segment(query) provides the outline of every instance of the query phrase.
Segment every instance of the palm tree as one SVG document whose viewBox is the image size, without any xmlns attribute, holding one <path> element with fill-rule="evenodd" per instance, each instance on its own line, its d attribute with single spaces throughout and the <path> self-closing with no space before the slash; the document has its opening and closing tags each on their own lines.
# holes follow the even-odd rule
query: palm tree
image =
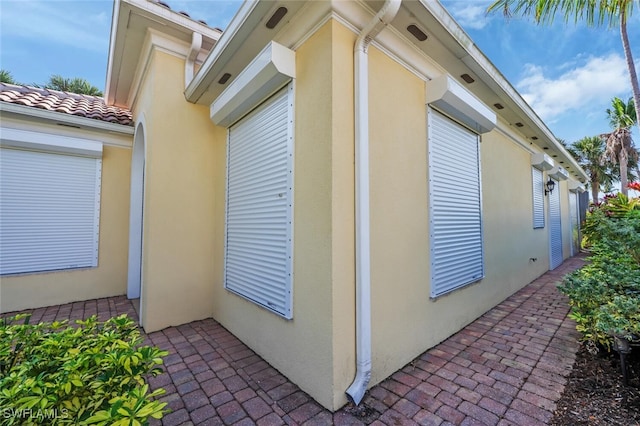
<svg viewBox="0 0 640 426">
<path fill-rule="evenodd" d="M 628 195 L 628 175 L 629 158 L 637 160 L 639 154 L 633 145 L 631 133 L 631 126 L 636 123 L 637 119 L 636 111 L 631 98 L 627 103 L 615 96 L 612 100 L 612 108 L 606 110 L 610 125 L 614 130 L 610 133 L 601 136 L 605 139 L 606 149 L 605 147 L 604 157 L 613 163 L 619 165 L 619 169 L 621 188 L 621 194 Z"/>
<path fill-rule="evenodd" d="M 91 85 L 87 80 L 80 78 L 64 78 L 59 75 L 52 75 L 44 86 L 44 88 L 68 92 L 97 96 L 102 96 L 102 92 L 96 87 Z"/>
<path fill-rule="evenodd" d="M 598 197 L 601 187 L 608 188 L 614 180 L 611 169 L 607 163 L 603 161 L 605 149 L 605 140 L 598 136 L 593 136 L 589 137 L 585 137 L 567 146 L 567 149 L 589 176 L 589 185 L 591 190 L 592 202 L 598 203 Z"/>
<path fill-rule="evenodd" d="M 0 69 L 0 82 L 5 83 L 12 84 L 16 84 L 16 83 L 10 71 L 8 71 L 4 69 Z"/>
<path fill-rule="evenodd" d="M 583 18 L 588 25 L 608 23 L 609 27 L 619 24 L 624 53 L 629 73 L 634 101 L 637 109 L 640 105 L 640 88 L 627 32 L 627 20 L 631 17 L 634 4 L 639 0 L 496 0 L 487 8 L 487 13 L 501 9 L 506 17 L 511 16 L 512 12 L 526 16 L 533 16 L 536 23 L 551 23 L 557 13 L 563 14 L 566 23 L 572 17 L 575 23 Z"/>
</svg>

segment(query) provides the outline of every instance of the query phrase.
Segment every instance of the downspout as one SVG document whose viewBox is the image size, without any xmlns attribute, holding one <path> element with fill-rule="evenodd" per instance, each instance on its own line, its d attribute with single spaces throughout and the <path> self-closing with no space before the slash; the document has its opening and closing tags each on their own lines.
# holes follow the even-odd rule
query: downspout
<svg viewBox="0 0 640 426">
<path fill-rule="evenodd" d="M 193 80 L 194 74 L 195 63 L 202 46 L 202 34 L 193 31 L 192 36 L 192 41 L 185 63 L 185 89 L 191 82 Z"/>
<path fill-rule="evenodd" d="M 356 213 L 356 373 L 354 381 L 346 391 L 348 398 L 357 405 L 361 402 L 371 377 L 371 288 L 370 265 L 370 218 L 369 195 L 369 146 L 368 49 L 369 45 L 378 33 L 388 25 L 398 12 L 402 0 L 386 0 L 383 6 L 373 19 L 363 28 L 355 43 L 354 52 L 355 143 Z"/>
</svg>

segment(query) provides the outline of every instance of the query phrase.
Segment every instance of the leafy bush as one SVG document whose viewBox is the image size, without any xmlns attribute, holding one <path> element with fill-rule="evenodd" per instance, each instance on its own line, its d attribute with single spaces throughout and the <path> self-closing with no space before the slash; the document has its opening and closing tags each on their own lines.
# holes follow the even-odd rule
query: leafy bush
<svg viewBox="0 0 640 426">
<path fill-rule="evenodd" d="M 570 315 L 577 323 L 577 328 L 582 334 L 584 340 L 610 347 L 614 337 L 622 338 L 631 341 L 640 338 L 640 200 L 630 199 L 621 194 L 617 196 L 608 196 L 600 206 L 596 206 L 589 212 L 583 231 L 591 247 L 593 254 L 588 265 L 565 276 L 558 289 L 569 296 L 572 311 Z"/>
<path fill-rule="evenodd" d="M 137 326 L 125 314 L 100 324 L 95 316 L 83 321 L 76 321 L 77 327 L 68 326 L 67 321 L 29 325 L 29 315 L 19 315 L 11 318 L 0 319 L 0 423 L 4 425 L 24 424 L 29 425 L 41 424 L 52 425 L 146 425 L 150 417 L 158 419 L 164 415 L 166 404 L 154 399 L 165 392 L 161 388 L 151 393 L 145 381 L 146 374 L 156 375 L 162 372 L 159 366 L 167 352 L 154 347 L 139 345 L 142 341 Z M 24 318 L 23 324 L 16 323 Z"/>
</svg>

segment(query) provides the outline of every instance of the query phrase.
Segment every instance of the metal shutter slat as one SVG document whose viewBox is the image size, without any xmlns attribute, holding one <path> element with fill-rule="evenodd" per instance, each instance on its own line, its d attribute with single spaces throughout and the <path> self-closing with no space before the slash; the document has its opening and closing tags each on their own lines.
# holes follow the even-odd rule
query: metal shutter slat
<svg viewBox="0 0 640 426">
<path fill-rule="evenodd" d="M 292 161 L 290 86 L 275 95 L 231 127 L 229 133 L 227 181 L 226 242 L 225 255 L 225 288 L 265 307 L 287 318 L 291 318 L 292 252 Z"/>
<path fill-rule="evenodd" d="M 429 142 L 429 188 L 431 259 L 431 296 L 436 297 L 481 279 L 484 275 L 481 210 L 478 136 L 434 110 L 429 110 L 428 128 Z"/>
<path fill-rule="evenodd" d="M 25 273 L 98 266 L 99 210 L 101 159 L 1 148 L 0 153 L 0 190 L 2 197 L 0 208 L 0 274 Z"/>
</svg>

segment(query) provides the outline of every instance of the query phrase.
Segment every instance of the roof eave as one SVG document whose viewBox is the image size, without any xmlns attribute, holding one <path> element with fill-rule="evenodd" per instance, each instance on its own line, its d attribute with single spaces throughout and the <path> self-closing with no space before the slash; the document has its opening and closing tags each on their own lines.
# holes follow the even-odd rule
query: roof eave
<svg viewBox="0 0 640 426">
<path fill-rule="evenodd" d="M 131 89 L 136 67 L 123 71 L 123 64 L 130 61 L 136 65 L 148 27 L 191 44 L 193 32 L 203 35 L 203 49 L 209 49 L 216 44 L 222 33 L 221 31 L 194 20 L 179 13 L 148 0 L 115 0 L 112 16 L 112 21 L 106 81 L 105 98 L 107 105 L 114 105 L 130 108 L 126 103 L 129 98 L 128 93 Z M 132 23 L 134 18 L 141 18 L 145 23 L 141 26 L 137 26 Z"/>
<path fill-rule="evenodd" d="M 134 129 L 132 126 L 110 122 L 53 111 L 46 110 L 32 107 L 4 102 L 0 102 L 0 112 L 5 113 L 10 113 L 29 118 L 34 118 L 57 124 L 67 125 L 73 127 L 120 134 L 125 135 L 134 135 Z"/>
<path fill-rule="evenodd" d="M 500 91 L 513 102 L 522 114 L 539 130 L 543 140 L 564 157 L 578 173 L 584 181 L 588 181 L 589 177 L 576 161 L 558 141 L 551 131 L 519 93 L 480 50 L 440 3 L 427 0 L 420 0 L 420 2 L 439 23 L 449 36 L 457 43 L 459 47 L 465 50 L 468 56 L 460 59 L 470 68 L 487 84 Z"/>
<path fill-rule="evenodd" d="M 215 79 L 238 49 L 242 47 L 244 43 L 258 26 L 259 22 L 263 19 L 269 10 L 273 8 L 273 2 L 257 1 L 244 1 L 219 40 L 202 65 L 185 91 L 185 96 L 188 102 L 197 103 Z"/>
</svg>

